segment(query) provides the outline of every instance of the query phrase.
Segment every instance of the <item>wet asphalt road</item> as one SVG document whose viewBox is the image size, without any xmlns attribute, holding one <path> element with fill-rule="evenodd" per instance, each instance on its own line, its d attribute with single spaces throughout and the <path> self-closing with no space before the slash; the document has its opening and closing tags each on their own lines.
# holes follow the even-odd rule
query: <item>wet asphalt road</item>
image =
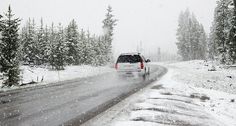
<svg viewBox="0 0 236 126">
<path fill-rule="evenodd" d="M 99 76 L 86 78 L 82 79 L 76 79 L 48 85 L 44 86 L 39 86 L 35 88 L 29 88 L 12 91 L 4 92 L 0 93 L 0 126 L 33 126 L 43 126 L 66 125 L 78 125 L 93 117 L 97 114 L 105 110 L 131 94 L 154 81 L 166 72 L 165 68 L 159 66 L 153 65 L 151 68 L 151 72 L 150 76 L 145 79 L 136 77 L 118 78 L 115 72 L 104 74 Z"/>
</svg>

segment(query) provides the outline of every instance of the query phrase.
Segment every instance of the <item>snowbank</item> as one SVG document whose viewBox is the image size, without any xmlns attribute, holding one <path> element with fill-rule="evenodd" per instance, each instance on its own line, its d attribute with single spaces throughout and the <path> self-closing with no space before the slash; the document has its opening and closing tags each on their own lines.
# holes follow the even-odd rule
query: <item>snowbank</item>
<svg viewBox="0 0 236 126">
<path fill-rule="evenodd" d="M 175 63 L 167 65 L 167 67 L 175 69 L 175 71 L 179 72 L 179 74 L 174 75 L 174 79 L 182 82 L 192 86 L 204 88 L 217 90 L 226 92 L 236 94 L 236 69 L 232 68 L 225 68 L 222 66 L 215 64 L 211 62 L 205 62 L 201 60 L 193 60 L 195 61 L 190 61 Z M 215 71 L 211 71 L 212 67 L 213 66 L 215 67 Z"/>
<path fill-rule="evenodd" d="M 78 78 L 82 78 L 99 75 L 102 74 L 113 71 L 113 69 L 109 67 L 95 67 L 86 65 L 82 65 L 80 66 L 69 66 L 65 67 L 65 70 L 58 71 L 52 70 L 46 68 L 34 67 L 26 66 L 22 66 L 20 67 L 21 71 L 21 75 L 22 75 L 20 83 L 23 84 L 34 83 L 38 83 L 36 84 L 26 85 L 29 86 L 34 86 L 40 84 L 45 84 L 67 80 Z M 10 87 L 12 88 L 0 88 L 1 91 L 2 90 L 6 90 L 18 88 L 20 87 Z M 1 87 L 1 81 L 0 79 L 0 87 Z"/>
</svg>

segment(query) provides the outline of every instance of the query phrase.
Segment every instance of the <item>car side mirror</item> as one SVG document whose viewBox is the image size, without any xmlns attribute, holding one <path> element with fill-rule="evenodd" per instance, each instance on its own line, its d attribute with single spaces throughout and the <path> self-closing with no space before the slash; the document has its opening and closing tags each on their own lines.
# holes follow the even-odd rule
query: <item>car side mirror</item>
<svg viewBox="0 0 236 126">
<path fill-rule="evenodd" d="M 149 59 L 146 60 L 147 63 L 152 61 Z"/>
</svg>

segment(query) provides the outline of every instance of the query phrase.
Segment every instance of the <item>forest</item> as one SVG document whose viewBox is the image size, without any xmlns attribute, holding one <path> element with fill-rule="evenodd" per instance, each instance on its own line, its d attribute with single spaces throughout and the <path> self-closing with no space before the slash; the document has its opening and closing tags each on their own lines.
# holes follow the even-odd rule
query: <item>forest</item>
<svg viewBox="0 0 236 126">
<path fill-rule="evenodd" d="M 42 18 L 39 25 L 35 23 L 34 19 L 29 18 L 25 24 L 23 24 L 23 27 L 20 27 L 21 22 L 20 18 L 15 18 L 10 5 L 6 14 L 4 15 L 0 15 L 1 32 L 0 47 L 0 70 L 6 78 L 3 83 L 8 86 L 15 85 L 19 84 L 19 76 L 20 72 L 19 67 L 20 65 L 43 66 L 49 66 L 55 70 L 63 70 L 64 66 L 73 65 L 87 65 L 100 66 L 105 65 L 113 60 L 112 50 L 113 30 L 116 24 L 117 20 L 112 13 L 112 7 L 108 5 L 107 12 L 105 18 L 102 22 L 103 24 L 102 28 L 105 34 L 99 35 L 91 34 L 89 30 L 85 30 L 82 28 L 78 28 L 77 22 L 73 18 L 70 23 L 66 26 L 62 26 L 60 22 L 57 26 L 53 23 L 49 26 L 45 25 Z"/>
</svg>

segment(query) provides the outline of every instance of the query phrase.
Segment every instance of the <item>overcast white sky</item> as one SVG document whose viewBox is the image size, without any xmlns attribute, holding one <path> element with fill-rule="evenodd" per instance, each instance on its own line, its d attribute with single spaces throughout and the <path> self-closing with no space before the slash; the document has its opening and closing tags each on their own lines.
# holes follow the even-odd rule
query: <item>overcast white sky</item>
<svg viewBox="0 0 236 126">
<path fill-rule="evenodd" d="M 113 42 L 114 48 L 116 54 L 122 52 L 134 52 L 138 43 L 142 42 L 146 52 L 156 51 L 157 47 L 161 47 L 161 50 L 175 53 L 177 49 L 175 45 L 176 39 L 177 20 L 180 12 L 188 7 L 195 14 L 201 23 L 205 26 L 205 29 L 208 33 L 213 18 L 213 14 L 216 4 L 216 0 L 0 0 L 0 13 L 6 12 L 8 5 L 11 3 L 12 9 L 16 16 L 23 19 L 22 23 L 24 23 L 29 17 L 34 18 L 39 21 L 42 16 L 45 23 L 50 24 L 53 20 L 56 24 L 60 22 L 64 25 L 66 25 L 73 19 L 75 19 L 80 28 L 89 29 L 93 33 L 98 34 L 102 34 L 102 21 L 105 17 L 106 9 L 109 4 L 113 7 L 115 17 L 119 20 L 115 29 L 114 44 Z"/>
</svg>

